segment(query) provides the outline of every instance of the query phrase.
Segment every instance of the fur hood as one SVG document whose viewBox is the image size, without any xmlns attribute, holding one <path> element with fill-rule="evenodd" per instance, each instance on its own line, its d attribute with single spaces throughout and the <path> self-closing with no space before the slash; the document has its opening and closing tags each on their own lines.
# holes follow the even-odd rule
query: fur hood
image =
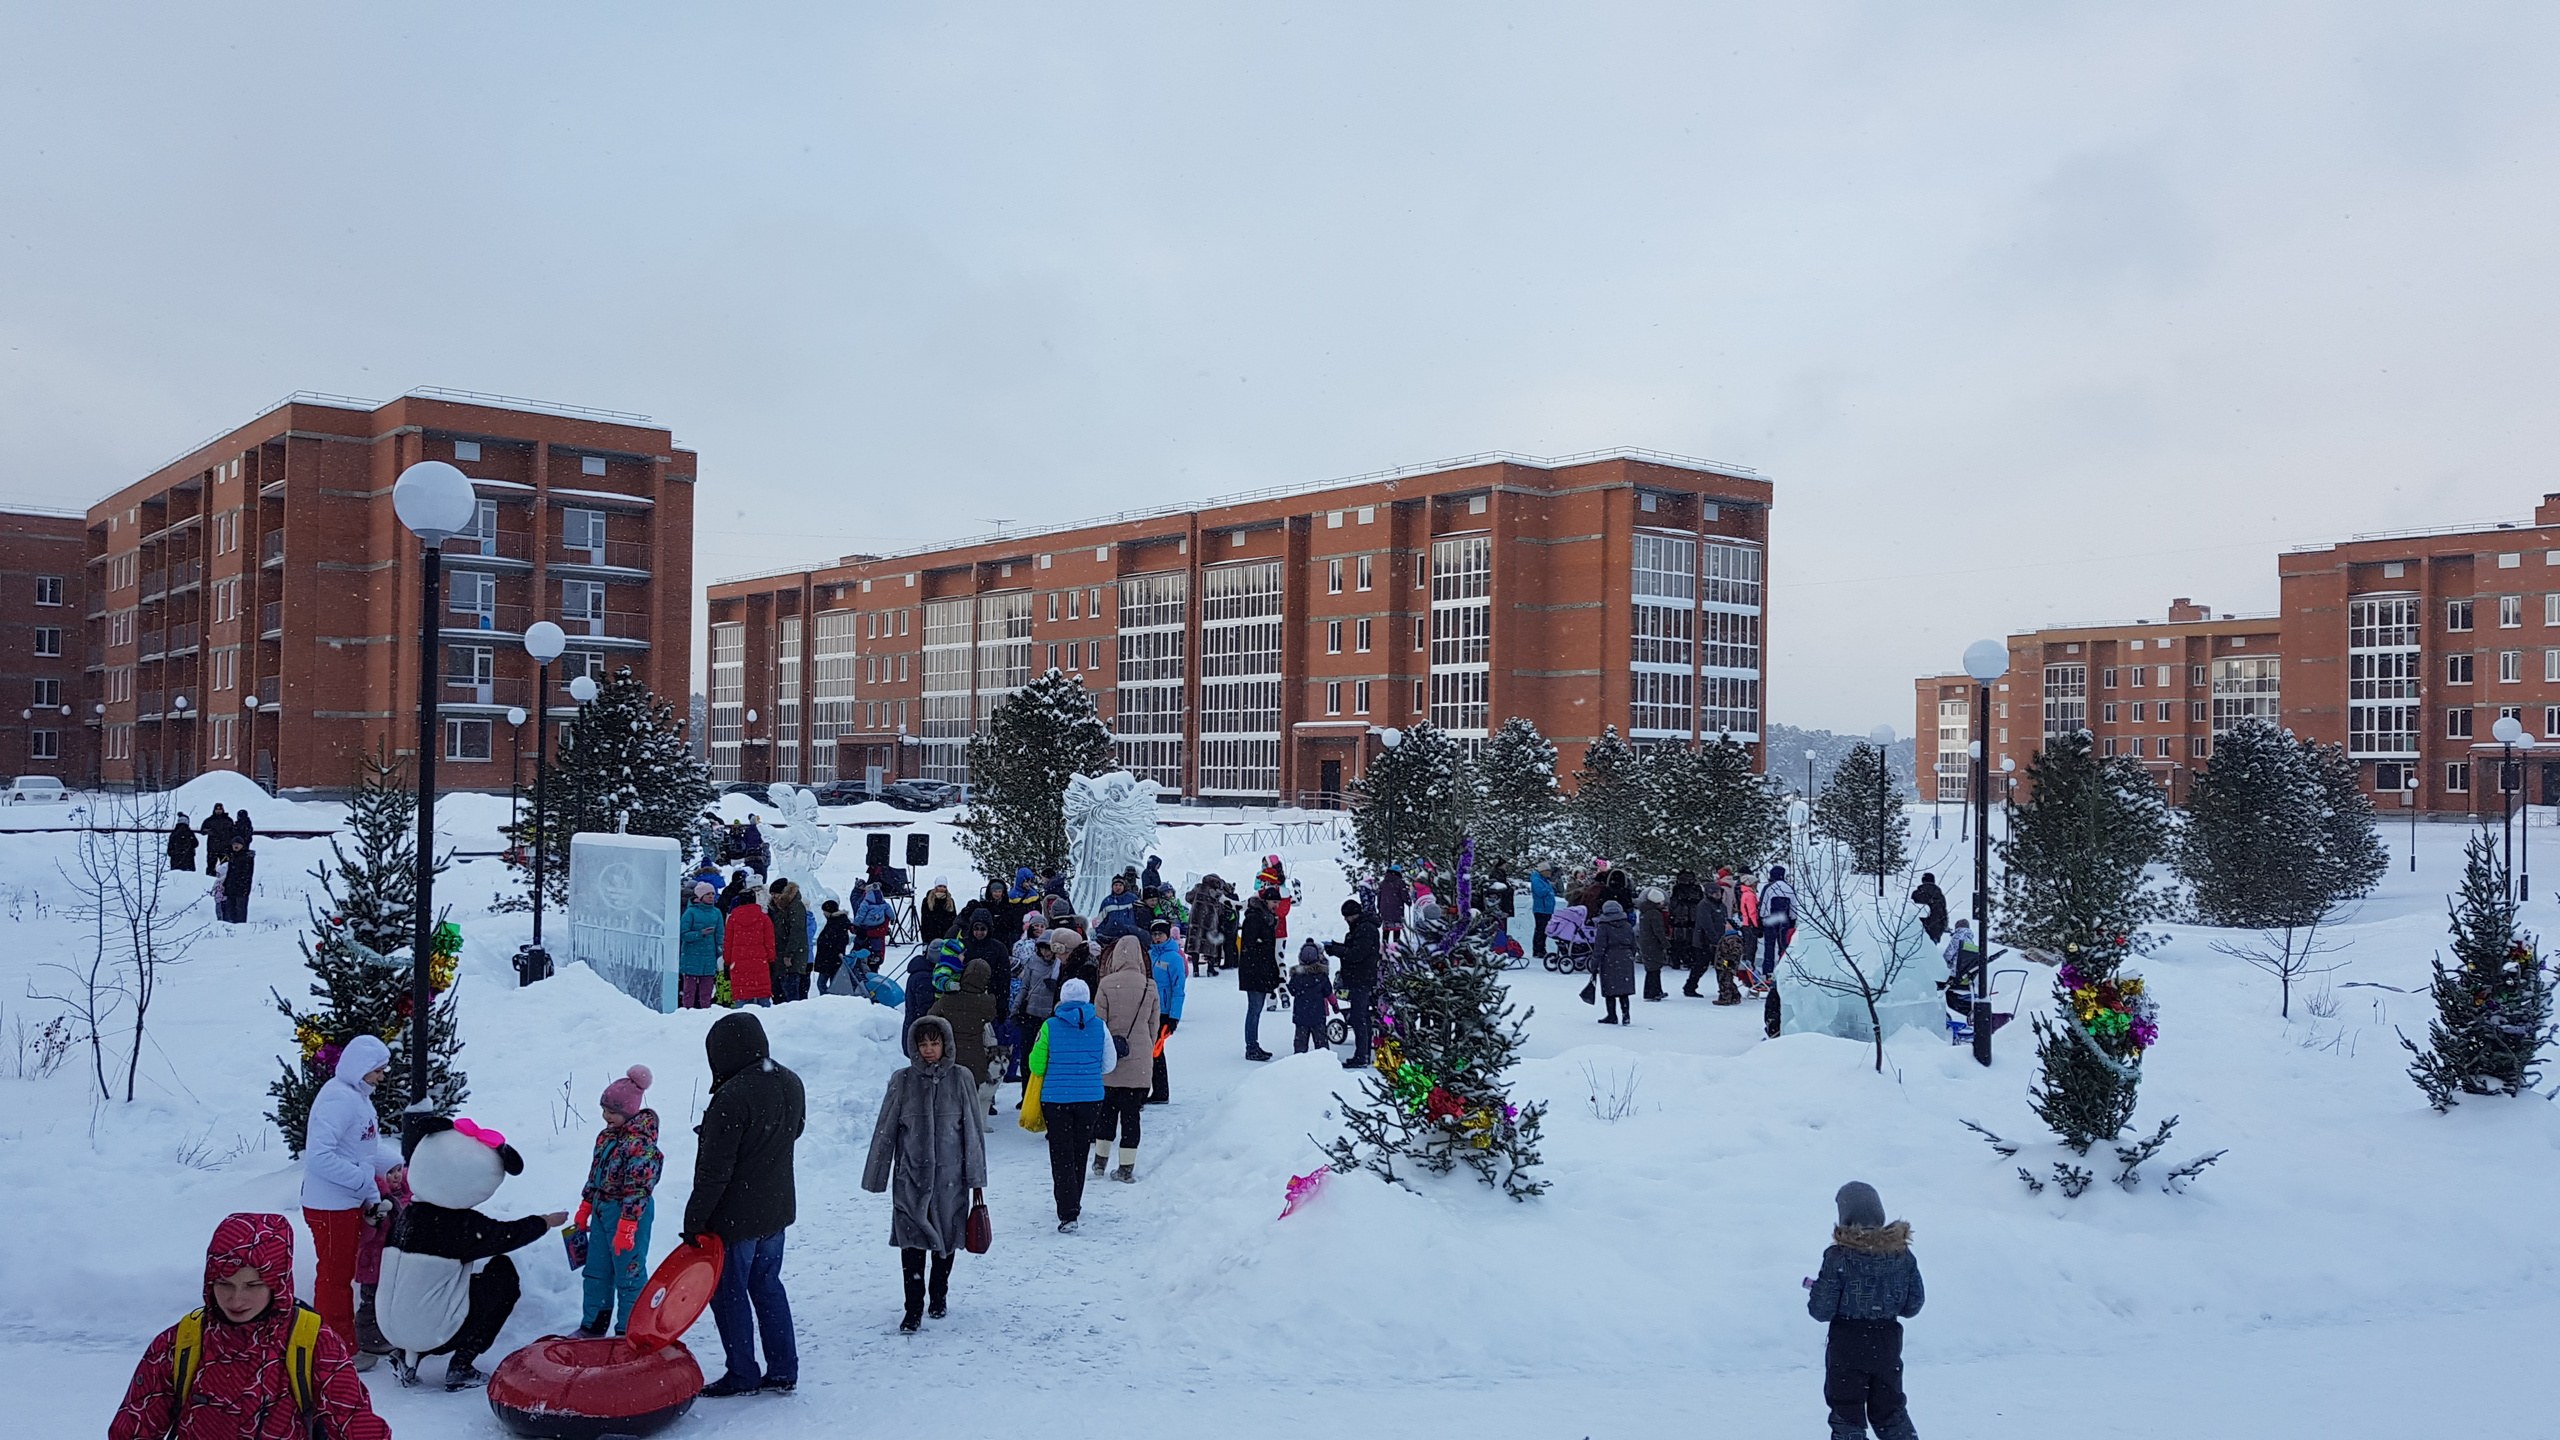
<svg viewBox="0 0 2560 1440">
<path fill-rule="evenodd" d="M 1909 1247 L 1910 1229 L 1908 1222 L 1898 1220 L 1880 1227 L 1838 1225 L 1832 1233 L 1833 1243 L 1849 1249 L 1873 1255 L 1888 1256 L 1906 1253 Z"/>
</svg>

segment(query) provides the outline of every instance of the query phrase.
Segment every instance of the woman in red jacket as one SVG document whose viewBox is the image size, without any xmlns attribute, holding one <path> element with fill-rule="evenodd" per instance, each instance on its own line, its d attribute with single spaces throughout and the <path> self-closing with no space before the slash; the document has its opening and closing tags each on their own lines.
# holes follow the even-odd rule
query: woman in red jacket
<svg viewBox="0 0 2560 1440">
<path fill-rule="evenodd" d="M 206 1254 L 202 1311 L 156 1336 L 138 1366 L 109 1430 L 110 1440 L 295 1440 L 315 1434 L 330 1440 L 390 1440 L 391 1429 L 370 1410 L 369 1395 L 344 1342 L 293 1298 L 293 1230 L 281 1214 L 233 1213 L 217 1226 Z"/>
<path fill-rule="evenodd" d="M 729 914 L 724 931 L 723 958 L 730 978 L 730 995 L 733 1002 L 770 1006 L 772 992 L 771 972 L 776 955 L 776 933 L 764 905 L 766 893 L 762 887 L 751 887 L 742 901 Z"/>
</svg>

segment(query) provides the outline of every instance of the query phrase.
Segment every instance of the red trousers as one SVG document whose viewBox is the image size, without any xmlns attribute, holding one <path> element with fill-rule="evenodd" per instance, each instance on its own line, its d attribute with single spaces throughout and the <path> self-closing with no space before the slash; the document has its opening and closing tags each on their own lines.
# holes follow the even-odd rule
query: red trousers
<svg viewBox="0 0 2560 1440">
<path fill-rule="evenodd" d="M 364 1227 L 361 1209 L 321 1210 L 305 1208 L 302 1213 L 313 1240 L 316 1262 L 315 1292 L 311 1303 L 327 1327 L 339 1337 L 352 1355 L 357 1349 L 355 1282 L 357 1258 Z"/>
</svg>

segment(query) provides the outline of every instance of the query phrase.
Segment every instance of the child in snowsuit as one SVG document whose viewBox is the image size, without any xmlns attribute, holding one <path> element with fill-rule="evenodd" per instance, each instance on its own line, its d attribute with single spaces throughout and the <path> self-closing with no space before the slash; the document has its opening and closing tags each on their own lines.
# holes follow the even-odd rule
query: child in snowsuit
<svg viewBox="0 0 2560 1440">
<path fill-rule="evenodd" d="M 1154 1042 L 1151 1089 L 1147 1104 L 1169 1103 L 1169 1076 L 1165 1059 L 1166 1042 L 1178 1026 L 1182 1016 L 1188 971 L 1181 945 L 1173 936 L 1174 922 L 1160 918 L 1151 925 L 1149 955 L 1160 1000 L 1159 1033 Z"/>
<path fill-rule="evenodd" d="M 1310 937 L 1302 946 L 1298 964 L 1292 968 L 1289 981 L 1295 1037 L 1293 1053 L 1305 1053 L 1311 1049 L 1329 1049 L 1326 1026 L 1333 989 L 1328 973 L 1325 953 L 1318 943 Z"/>
<path fill-rule="evenodd" d="M 586 1236 L 581 1336 L 596 1337 L 624 1331 L 644 1282 L 654 1206 L 653 1192 L 663 1169 L 663 1155 L 658 1144 L 659 1117 L 642 1103 L 653 1077 L 648 1067 L 637 1065 L 605 1087 L 599 1104 L 604 1126 L 597 1139 L 574 1226 Z"/>
<path fill-rule="evenodd" d="M 111 1440 L 283 1440 L 390 1440 L 390 1427 L 373 1413 L 351 1349 L 310 1310 L 294 1302 L 292 1227 L 282 1214 L 234 1213 L 218 1224 L 207 1250 L 200 1309 L 155 1337 L 140 1361 L 108 1432 Z"/>
<path fill-rule="evenodd" d="M 1917 1440 L 1902 1388 L 1901 1320 L 1918 1314 L 1925 1299 L 1920 1271 L 1909 1249 L 1910 1226 L 1901 1220 L 1888 1224 L 1876 1189 L 1855 1180 L 1841 1187 L 1835 1198 L 1838 1221 L 1816 1277 L 1807 1279 L 1809 1315 L 1830 1325 L 1824 1391 L 1834 1440 L 1862 1440 L 1871 1424 L 1879 1440 Z"/>
</svg>

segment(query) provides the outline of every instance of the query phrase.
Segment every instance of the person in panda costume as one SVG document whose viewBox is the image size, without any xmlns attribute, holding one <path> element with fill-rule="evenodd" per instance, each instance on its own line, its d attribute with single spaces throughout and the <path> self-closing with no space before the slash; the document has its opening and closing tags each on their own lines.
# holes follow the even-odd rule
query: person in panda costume
<svg viewBox="0 0 2560 1440">
<path fill-rule="evenodd" d="M 443 1383 L 447 1392 L 468 1388 L 486 1380 L 472 1363 L 495 1342 L 520 1295 L 519 1278 L 506 1253 L 535 1242 L 566 1221 L 566 1211 L 498 1221 L 475 1209 L 493 1195 L 505 1177 L 522 1173 L 523 1159 L 498 1133 L 469 1121 L 429 1117 L 407 1161 L 410 1196 L 383 1250 L 376 1316 L 404 1386 L 419 1384 L 418 1362 L 436 1353 L 449 1355 Z"/>
</svg>

